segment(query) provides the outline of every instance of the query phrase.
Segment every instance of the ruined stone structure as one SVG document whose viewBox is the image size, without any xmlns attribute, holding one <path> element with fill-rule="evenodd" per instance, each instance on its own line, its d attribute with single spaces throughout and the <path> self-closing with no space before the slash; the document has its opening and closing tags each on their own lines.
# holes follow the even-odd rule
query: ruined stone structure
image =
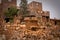
<svg viewBox="0 0 60 40">
<path fill-rule="evenodd" d="M 60 20 L 57 19 L 50 19 L 50 12 L 49 11 L 44 11 L 42 10 L 42 3 L 36 2 L 34 1 L 29 4 L 28 4 L 28 9 L 30 11 L 30 15 L 24 18 L 24 21 L 22 22 L 20 21 L 20 17 L 18 16 L 14 18 L 14 22 L 13 23 L 8 22 L 8 23 L 4 23 L 4 27 L 3 27 L 3 34 L 2 35 L 0 35 L 0 38 L 1 40 L 60 40 Z M 0 4 L 0 6 L 2 6 L 2 7 L 0 7 L 0 14 L 1 14 L 2 10 L 4 10 L 10 7 L 9 6 L 16 6 L 16 0 L 12 0 L 12 1 L 5 1 L 5 0 L 3 0 L 3 3 L 2 4 Z M 1 9 L 1 8 L 4 8 L 4 9 Z M 0 29 L 0 32 L 2 32 Z M 2 5 L 3 5 L 3 6 Z M 5 6 L 5 7 L 4 7 Z M 2 15 L 1 16 L 2 16 Z M 21 22 L 21 23 L 20 23 Z M 0 28 L 1 29 L 1 28 Z"/>
<path fill-rule="evenodd" d="M 5 18 L 4 13 L 5 11 L 9 9 L 8 8 L 12 6 L 16 7 L 17 3 L 16 5 L 16 0 L 1 0 L 0 3 L 0 25 L 2 25 L 4 20 L 4 16 Z"/>
<path fill-rule="evenodd" d="M 4 17 L 4 13 L 8 8 L 12 6 L 16 6 L 17 4 L 16 5 L 16 0 L 1 0 L 0 7 L 0 13 L 2 17 Z"/>
</svg>

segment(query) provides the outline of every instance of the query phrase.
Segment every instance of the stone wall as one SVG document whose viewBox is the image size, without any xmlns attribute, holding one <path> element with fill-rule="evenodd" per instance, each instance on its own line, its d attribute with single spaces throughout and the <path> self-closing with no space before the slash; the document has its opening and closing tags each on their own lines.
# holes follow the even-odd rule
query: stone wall
<svg viewBox="0 0 60 40">
<path fill-rule="evenodd" d="M 21 22 L 19 20 L 15 20 L 15 22 L 13 23 L 7 22 L 9 23 L 5 23 L 3 28 L 4 30 L 3 29 L 3 34 L 1 35 L 2 39 L 0 40 L 4 39 L 5 40 L 59 40 L 60 38 L 60 36 L 59 29 L 60 31 L 59 26 L 49 25 L 51 26 L 44 24 L 46 25 L 38 25 L 38 22 L 34 21 L 33 20 L 33 24 L 30 19 L 30 21 L 26 21 L 26 20 L 24 21 L 28 23 L 23 23 L 23 24 L 18 22 Z M 35 25 L 35 23 L 36 23 L 36 24 Z M 31 25 L 32 24 L 34 25 Z M 29 25 L 30 25 L 30 26 L 29 27 Z M 2 31 L 1 30 L 1 32 L 2 32 Z"/>
<path fill-rule="evenodd" d="M 35 2 L 34 1 L 30 4 L 29 8 L 30 7 L 30 11 L 31 11 L 37 14 L 35 14 L 36 16 L 35 17 L 26 17 L 26 18 L 25 17 L 23 22 L 21 22 L 20 17 L 15 17 L 14 20 L 12 23 L 9 22 L 7 24 L 6 22 L 3 22 L 3 26 L 0 25 L 0 40 L 60 40 L 60 20 L 51 20 L 49 15 L 50 15 L 49 12 L 42 12 L 42 4 L 41 3 Z M 12 5 L 15 4 L 16 0 L 12 0 L 12 2 L 9 2 L 9 3 L 6 0 L 3 0 L 3 8 L 5 8 L 5 7 L 8 8 L 8 7 L 11 4 Z M 55 21 L 57 21 L 58 22 L 58 25 L 55 25 Z M 2 21 L 0 22 L 1 25 Z M 47 16 L 48 16 L 48 19 L 47 19 Z M 36 8 L 34 8 L 35 6 Z M 1 21 L 2 19 L 0 19 Z M 32 9 L 31 6 L 32 6 Z M 8 4 L 10 4 L 8 5 Z M 4 7 L 4 6 L 6 6 Z M 47 21 L 47 20 L 49 20 Z M 8 3 L 8 4 L 7 3 Z M 1 9 L 1 8 L 0 9 Z"/>
</svg>

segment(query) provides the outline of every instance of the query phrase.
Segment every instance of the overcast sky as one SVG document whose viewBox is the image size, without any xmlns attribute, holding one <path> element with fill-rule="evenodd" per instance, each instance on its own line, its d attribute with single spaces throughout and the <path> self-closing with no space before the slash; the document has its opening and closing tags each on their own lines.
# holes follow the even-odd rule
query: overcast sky
<svg viewBox="0 0 60 40">
<path fill-rule="evenodd" d="M 29 3 L 33 1 L 41 2 L 43 6 L 43 10 L 45 11 L 47 11 L 45 10 L 50 11 L 50 18 L 55 18 L 60 19 L 60 0 L 28 0 Z M 18 1 L 17 3 L 19 4 L 19 0 Z"/>
</svg>

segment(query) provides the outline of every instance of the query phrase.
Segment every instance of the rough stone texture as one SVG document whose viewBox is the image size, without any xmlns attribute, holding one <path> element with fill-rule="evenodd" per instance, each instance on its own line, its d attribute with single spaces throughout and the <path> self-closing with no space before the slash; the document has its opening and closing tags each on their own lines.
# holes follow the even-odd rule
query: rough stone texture
<svg viewBox="0 0 60 40">
<path fill-rule="evenodd" d="M 28 29 L 27 26 L 23 26 L 24 24 L 17 24 L 11 23 L 13 24 L 8 23 L 6 24 L 5 25 L 4 29 L 5 29 L 3 34 L 0 36 L 1 40 L 60 40 L 60 34 L 59 30 L 60 30 L 58 26 L 57 27 L 51 26 L 50 27 L 46 26 L 41 26 L 43 25 L 39 26 L 41 28 L 36 27 L 35 29 Z M 21 25 L 22 25 L 22 26 L 21 26 Z"/>
<path fill-rule="evenodd" d="M 0 25 L 0 40 L 60 40 L 60 20 L 56 20 L 56 19 L 50 19 L 49 17 L 51 16 L 49 16 L 49 12 L 48 11 L 42 11 L 42 4 L 41 3 L 35 2 L 34 1 L 32 2 L 28 5 L 30 9 L 29 10 L 32 12 L 37 13 L 35 14 L 36 17 L 26 17 L 26 18 L 24 18 L 24 22 L 21 22 L 21 21 L 19 17 L 16 17 L 14 18 L 14 22 L 13 23 L 8 22 L 8 23 L 3 22 L 3 25 Z M 12 1 L 13 4 L 17 3 L 14 0 Z M 6 3 L 6 4 L 4 4 L 6 6 L 6 5 L 8 6 L 7 3 L 12 4 L 8 2 Z M 5 0 L 2 2 L 5 3 Z M 1 21 L 0 24 L 2 23 Z M 31 6 L 33 7 L 31 8 Z M 36 8 L 33 8 L 36 7 Z M 57 21 L 57 24 L 56 24 Z M 7 8 L 7 7 L 6 8 Z M 1 9 L 1 8 L 0 8 Z M 1 11 L 1 10 L 0 10 Z M 0 19 L 1 20 L 1 19 Z"/>
</svg>

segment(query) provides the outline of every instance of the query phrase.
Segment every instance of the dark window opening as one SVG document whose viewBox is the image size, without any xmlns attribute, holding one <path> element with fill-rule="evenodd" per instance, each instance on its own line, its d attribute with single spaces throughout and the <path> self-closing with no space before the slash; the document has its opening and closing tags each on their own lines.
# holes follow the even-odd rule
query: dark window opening
<svg viewBox="0 0 60 40">
<path fill-rule="evenodd" d="M 35 15 L 31 15 L 31 17 L 35 17 Z"/>
<path fill-rule="evenodd" d="M 11 18 L 5 18 L 6 23 L 10 21 L 8 20 Z"/>
<path fill-rule="evenodd" d="M 47 20 L 48 23 L 49 20 L 49 16 L 46 16 Z"/>
<path fill-rule="evenodd" d="M 10 10 L 10 8 L 7 9 Z"/>
<path fill-rule="evenodd" d="M 55 20 L 55 25 L 57 25 L 57 22 Z"/>
<path fill-rule="evenodd" d="M 49 16 L 46 16 L 47 19 L 49 19 Z"/>
<path fill-rule="evenodd" d="M 19 11 L 19 9 L 16 10 Z"/>
<path fill-rule="evenodd" d="M 25 16 L 28 17 L 35 17 L 35 15 L 27 15 L 29 16 Z"/>
</svg>

